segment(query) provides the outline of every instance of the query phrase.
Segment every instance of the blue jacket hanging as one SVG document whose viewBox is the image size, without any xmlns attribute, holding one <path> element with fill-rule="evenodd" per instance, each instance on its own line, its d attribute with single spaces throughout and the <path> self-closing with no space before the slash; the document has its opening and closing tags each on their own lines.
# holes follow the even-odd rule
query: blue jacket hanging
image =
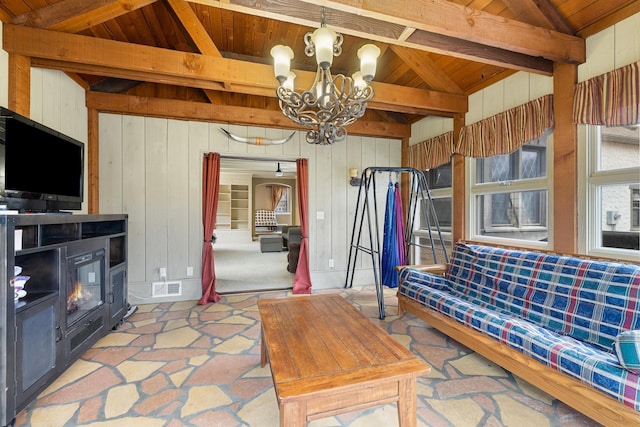
<svg viewBox="0 0 640 427">
<path fill-rule="evenodd" d="M 398 285 L 398 276 L 395 268 L 399 263 L 399 251 L 397 242 L 396 205 L 396 199 L 394 186 L 392 182 L 389 182 L 387 194 L 387 200 L 385 212 L 383 243 L 382 257 L 381 262 L 381 270 L 382 284 L 391 288 L 396 288 Z"/>
</svg>

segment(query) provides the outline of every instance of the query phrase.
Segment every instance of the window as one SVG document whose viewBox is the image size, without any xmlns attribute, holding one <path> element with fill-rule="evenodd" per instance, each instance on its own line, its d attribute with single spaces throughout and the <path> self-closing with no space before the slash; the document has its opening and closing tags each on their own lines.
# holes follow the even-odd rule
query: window
<svg viewBox="0 0 640 427">
<path fill-rule="evenodd" d="M 425 174 L 433 203 L 433 209 L 425 203 L 419 203 L 418 208 L 419 221 L 415 221 L 419 227 L 413 231 L 415 248 L 412 262 L 418 264 L 427 264 L 435 262 L 431 245 L 431 238 L 433 238 L 435 248 L 441 248 L 437 232 L 438 226 L 448 251 L 451 249 L 452 215 L 452 165 L 451 160 L 449 163 L 432 169 L 426 170 Z M 422 209 L 426 208 L 426 213 L 422 215 Z M 437 262 L 443 262 L 443 259 L 438 259 Z M 435 219 L 433 213 L 435 211 Z"/>
<path fill-rule="evenodd" d="M 587 139 L 585 161 L 587 180 L 584 190 L 587 216 L 584 224 L 585 246 L 580 248 L 590 254 L 637 260 L 640 251 L 640 126 L 609 127 L 588 125 L 586 135 Z"/>
<path fill-rule="evenodd" d="M 549 236 L 548 223 L 550 179 L 547 175 L 547 170 L 552 166 L 547 145 L 551 137 L 546 134 L 540 138 L 527 143 L 514 152 L 470 161 L 471 192 L 472 198 L 470 205 L 470 225 L 471 235 L 481 240 L 514 239 L 539 243 L 545 246 Z"/>
<path fill-rule="evenodd" d="M 290 187 L 286 187 L 282 196 L 281 197 L 279 202 L 275 209 L 276 214 L 277 213 L 290 213 L 290 202 L 289 204 L 290 196 L 289 198 Z"/>
<path fill-rule="evenodd" d="M 630 187 L 631 191 L 631 206 L 630 204 L 631 212 L 631 230 L 636 231 L 640 231 L 640 185 L 633 185 Z"/>
<path fill-rule="evenodd" d="M 427 211 L 428 217 L 421 216 L 420 223 L 420 229 L 427 229 L 429 224 L 435 224 L 436 219 L 442 231 L 451 232 L 452 222 L 452 164 L 450 160 L 450 163 L 425 171 L 428 186 L 431 191 L 431 196 L 436 218 L 432 218 L 430 209 Z"/>
</svg>

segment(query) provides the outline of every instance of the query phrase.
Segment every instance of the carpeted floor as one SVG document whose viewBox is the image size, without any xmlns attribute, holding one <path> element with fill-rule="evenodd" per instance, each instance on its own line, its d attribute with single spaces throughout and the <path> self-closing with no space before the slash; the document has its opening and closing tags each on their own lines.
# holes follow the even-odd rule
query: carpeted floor
<svg viewBox="0 0 640 427">
<path fill-rule="evenodd" d="M 287 271 L 287 252 L 261 252 L 258 241 L 250 243 L 226 244 L 216 243 L 214 247 L 216 276 L 216 288 L 219 293 L 233 293 L 249 291 L 265 291 L 279 289 L 291 289 L 294 275 Z"/>
<path fill-rule="evenodd" d="M 226 295 L 220 303 L 198 306 L 194 301 L 144 305 L 118 330 L 110 333 L 89 350 L 17 417 L 16 427 L 241 427 L 275 427 L 279 425 L 279 415 L 269 367 L 260 368 L 260 326 L 257 299 L 291 297 L 289 291 Z M 314 293 L 339 293 L 400 342 L 426 361 L 432 368 L 430 375 L 418 378 L 418 427 L 496 427 L 597 426 L 592 421 L 431 328 L 408 313 L 398 319 L 395 290 L 386 289 L 386 320 L 379 320 L 374 286 L 364 288 L 323 290 Z M 391 427 L 398 424 L 395 403 L 313 421 L 308 426 Z"/>
</svg>

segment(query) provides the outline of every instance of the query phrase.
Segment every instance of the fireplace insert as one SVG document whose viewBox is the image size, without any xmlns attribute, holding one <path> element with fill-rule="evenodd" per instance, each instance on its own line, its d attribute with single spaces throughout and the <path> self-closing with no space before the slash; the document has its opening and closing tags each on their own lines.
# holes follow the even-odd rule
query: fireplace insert
<svg viewBox="0 0 640 427">
<path fill-rule="evenodd" d="M 105 249 L 101 248 L 92 250 L 88 252 L 72 256 L 67 258 L 67 286 L 66 299 L 67 327 L 70 327 L 104 303 L 105 286 L 104 282 L 105 278 Z"/>
</svg>

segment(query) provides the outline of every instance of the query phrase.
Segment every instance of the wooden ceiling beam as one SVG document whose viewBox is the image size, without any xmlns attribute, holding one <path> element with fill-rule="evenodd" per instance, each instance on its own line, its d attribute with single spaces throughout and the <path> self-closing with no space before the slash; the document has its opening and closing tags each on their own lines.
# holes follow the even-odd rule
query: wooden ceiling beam
<svg viewBox="0 0 640 427">
<path fill-rule="evenodd" d="M 181 26 L 187 37 L 189 37 L 199 52 L 205 55 L 209 55 L 215 57 L 222 57 L 221 53 L 192 9 L 186 1 L 182 0 L 164 0 L 177 23 Z M 210 101 L 214 102 L 216 98 L 216 94 L 212 93 L 209 89 L 203 89 L 205 94 Z M 231 85 L 223 83 L 228 90 Z"/>
<path fill-rule="evenodd" d="M 586 59 L 585 39 L 505 18 L 443 0 L 435 0 L 427 2 L 414 2 L 408 8 L 405 0 L 290 0 L 285 3 L 278 0 L 189 0 L 202 4 L 314 27 L 319 26 L 320 6 L 326 7 L 327 25 L 341 32 L 364 38 L 402 45 L 401 37 L 406 37 L 405 28 L 414 29 L 418 32 L 429 33 L 432 37 L 423 37 L 421 47 L 433 52 L 466 59 L 476 57 L 476 61 L 485 62 L 481 49 L 486 47 L 514 52 L 535 58 L 540 57 L 555 62 L 583 63 Z M 470 42 L 473 50 L 463 49 L 445 50 L 440 44 L 430 45 L 428 41 L 435 40 L 438 35 L 456 40 L 464 46 Z M 500 65 L 512 69 L 512 64 L 504 63 Z M 317 12 L 308 6 L 317 6 Z"/>
<path fill-rule="evenodd" d="M 393 22 L 421 30 L 535 57 L 542 57 L 555 62 L 583 63 L 586 59 L 585 41 L 581 38 L 502 17 L 444 0 L 434 0 L 426 2 L 412 2 L 411 7 L 407 7 L 406 0 L 300 0 L 306 3 L 324 6 L 346 12 L 357 13 L 370 18 Z"/>
<path fill-rule="evenodd" d="M 40 28 L 73 33 L 79 32 L 155 2 L 156 0 L 135 0 L 131 1 L 115 0 L 88 1 L 84 0 L 68 0 L 49 5 L 15 17 L 4 20 L 2 22 L 12 22 L 13 24 L 24 25 Z M 85 89 L 89 88 L 88 83 L 75 73 L 66 73 L 69 77 Z"/>
<path fill-rule="evenodd" d="M 435 90 L 444 92 L 462 94 L 463 90 L 440 68 L 425 54 L 415 50 L 400 46 L 391 45 L 391 50 L 426 83 Z"/>
<path fill-rule="evenodd" d="M 502 0 L 509 10 L 510 10 L 523 21 L 539 27 L 553 29 L 565 34 L 575 34 L 574 30 L 563 17 L 549 0 Z"/>
<path fill-rule="evenodd" d="M 18 25 L 25 25 L 38 28 L 45 28 L 57 31 L 76 33 L 120 16 L 153 3 L 158 0 L 95 0 L 91 1 L 81 0 L 66 0 L 57 3 L 51 4 L 22 15 L 16 16 L 11 22 Z"/>
<path fill-rule="evenodd" d="M 221 87 L 219 82 L 232 83 L 234 92 L 246 88 L 257 88 L 263 95 L 264 89 L 270 89 L 274 98 L 277 84 L 271 66 L 172 50 L 64 33 L 7 24 L 3 26 L 3 46 L 6 51 L 30 57 L 34 65 L 74 72 L 208 89 L 219 90 L 229 90 Z M 379 104 L 398 112 L 405 112 L 407 108 L 455 113 L 464 113 L 468 110 L 467 96 L 405 87 L 396 85 L 374 82 L 375 101 L 369 103 L 369 108 L 378 109 Z M 297 70 L 296 85 L 310 88 L 316 73 Z"/>
<path fill-rule="evenodd" d="M 203 54 L 222 58 L 222 54 L 211 38 L 193 10 L 185 0 L 165 0 L 165 2 L 176 19 L 176 22 L 182 27 L 186 34 L 192 41 L 199 52 Z"/>
<path fill-rule="evenodd" d="M 420 30 L 417 30 L 408 37 L 404 44 L 408 47 L 419 50 L 428 50 L 423 47 L 429 45 L 429 49 L 445 55 L 483 63 L 514 70 L 530 72 L 550 76 L 553 74 L 553 62 L 544 58 L 530 56 L 469 41 L 461 40 L 452 37 Z"/>
<path fill-rule="evenodd" d="M 285 129 L 305 130 L 308 129 L 297 125 L 283 115 L 280 111 L 224 105 L 213 105 L 207 103 L 113 94 L 87 92 L 86 99 L 87 107 L 101 112 L 185 120 L 227 123 Z M 352 135 L 393 138 L 408 138 L 411 133 L 411 126 L 407 124 L 368 121 L 360 119 L 347 127 L 348 133 Z"/>
</svg>

